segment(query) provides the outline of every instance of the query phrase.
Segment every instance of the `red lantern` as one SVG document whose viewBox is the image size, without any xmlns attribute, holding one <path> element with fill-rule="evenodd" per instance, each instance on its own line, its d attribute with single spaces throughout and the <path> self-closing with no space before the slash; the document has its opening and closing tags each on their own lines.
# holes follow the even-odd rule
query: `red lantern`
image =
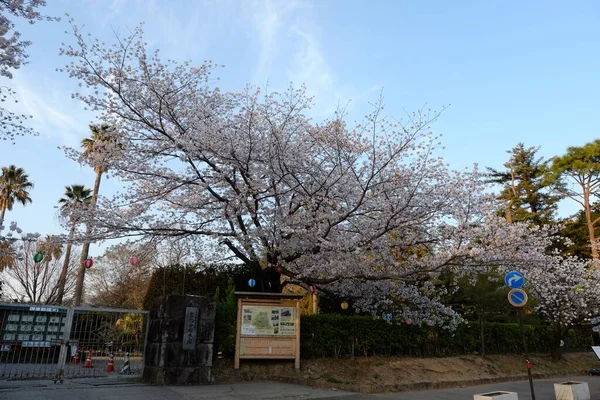
<svg viewBox="0 0 600 400">
<path fill-rule="evenodd" d="M 90 258 L 83 260 L 83 264 L 85 268 L 91 268 L 93 265 L 93 260 Z"/>
<path fill-rule="evenodd" d="M 413 322 L 411 318 L 407 318 L 409 319 L 405 319 L 407 320 L 405 321 L 407 325 L 412 325 Z"/>
<path fill-rule="evenodd" d="M 130 258 L 129 262 L 131 266 L 134 266 L 138 264 L 139 262 L 139 258 L 136 256 L 134 256 Z"/>
</svg>

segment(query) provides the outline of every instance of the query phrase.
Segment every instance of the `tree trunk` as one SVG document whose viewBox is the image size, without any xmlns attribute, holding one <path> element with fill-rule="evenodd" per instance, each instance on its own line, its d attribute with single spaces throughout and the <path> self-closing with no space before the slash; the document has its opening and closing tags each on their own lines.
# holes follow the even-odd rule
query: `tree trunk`
<svg viewBox="0 0 600 400">
<path fill-rule="evenodd" d="M 484 315 L 482 311 L 481 313 L 479 313 L 480 336 L 480 354 L 482 358 L 485 358 L 485 348 L 484 327 Z"/>
<path fill-rule="evenodd" d="M 595 230 L 592 218 L 591 208 L 589 196 L 590 196 L 588 190 L 584 188 L 584 210 L 588 231 L 591 248 L 592 260 L 598 260 L 598 251 L 596 243 Z"/>
<path fill-rule="evenodd" d="M 0 210 L 0 226 L 3 225 L 6 209 L 6 207 L 2 207 Z"/>
<path fill-rule="evenodd" d="M 563 335 L 563 331 L 561 323 L 556 323 L 554 328 L 553 337 L 553 341 L 551 351 L 551 358 L 556 361 L 561 360 L 562 358 L 563 347 L 560 346 Z"/>
<path fill-rule="evenodd" d="M 56 298 L 54 302 L 56 304 L 61 305 L 63 301 L 64 291 L 68 269 L 70 261 L 72 246 L 71 240 L 72 240 L 76 226 L 76 221 L 72 221 L 68 239 L 69 241 L 66 248 L 65 257 L 62 268 L 58 283 L 58 289 Z"/>
<path fill-rule="evenodd" d="M 0 210 L 0 226 L 3 225 L 4 225 L 4 220 L 6 211 L 8 207 L 8 203 L 9 195 L 7 195 L 4 200 L 5 200 L 3 205 L 1 209 Z M 6 228 L 4 231 L 5 231 L 6 234 Z M 0 232 L 1 234 L 1 230 Z"/>
<path fill-rule="evenodd" d="M 80 306 L 83 292 L 83 288 L 86 269 L 84 263 L 88 256 L 90 243 L 86 240 L 82 247 L 77 277 L 73 302 L 73 306 Z M 102 174 L 102 170 L 96 170 L 96 177 L 94 185 L 93 192 L 90 204 L 90 208 L 93 210 L 96 206 L 100 183 Z M 86 225 L 86 237 L 92 233 L 92 224 L 88 222 Z"/>
</svg>

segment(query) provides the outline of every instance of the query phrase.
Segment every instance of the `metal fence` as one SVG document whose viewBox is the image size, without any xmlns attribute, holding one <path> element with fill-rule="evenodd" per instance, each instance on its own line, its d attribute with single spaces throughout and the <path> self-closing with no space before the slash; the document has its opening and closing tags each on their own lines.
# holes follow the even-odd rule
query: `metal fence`
<svg viewBox="0 0 600 400">
<path fill-rule="evenodd" d="M 0 379 L 52 379 L 56 382 L 66 378 L 108 376 L 117 374 L 132 375 L 139 375 L 143 372 L 144 352 L 148 323 L 148 311 L 75 307 L 38 306 L 14 304 L 0 304 Z"/>
</svg>

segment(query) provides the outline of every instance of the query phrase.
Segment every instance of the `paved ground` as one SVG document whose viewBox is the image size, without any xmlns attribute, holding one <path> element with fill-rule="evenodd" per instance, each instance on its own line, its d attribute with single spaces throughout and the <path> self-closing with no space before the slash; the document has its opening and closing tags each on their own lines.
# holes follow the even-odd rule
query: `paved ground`
<svg viewBox="0 0 600 400">
<path fill-rule="evenodd" d="M 376 395 L 371 399 L 408 400 L 448 400 L 473 399 L 473 394 L 487 393 L 500 390 L 504 391 L 517 392 L 519 400 L 530 400 L 532 399 L 528 380 L 518 382 L 500 383 L 462 388 L 431 391 L 411 392 L 396 393 L 392 394 Z M 589 387 L 592 400 L 600 400 L 600 377 L 589 376 L 563 378 L 548 380 L 538 380 L 534 381 L 535 400 L 555 400 L 554 387 L 554 383 L 569 381 L 580 381 L 587 382 Z"/>
<path fill-rule="evenodd" d="M 531 400 L 528 381 L 478 386 L 465 388 L 429 391 L 379 394 L 371 395 L 329 390 L 321 390 L 301 386 L 269 382 L 259 382 L 202 386 L 157 387 L 142 385 L 138 383 L 117 378 L 69 379 L 62 385 L 55 385 L 50 381 L 0 381 L 0 399 L 21 400 L 78 400 L 113 400 L 117 399 L 138 400 L 202 400 L 207 399 L 230 400 L 274 400 L 278 399 L 289 400 L 311 399 L 332 400 L 442 400 L 455 400 L 472 399 L 474 394 L 500 390 L 513 391 L 517 392 L 520 400 Z M 556 380 L 535 381 L 536 400 L 554 400 L 553 383 L 563 381 Z M 593 400 L 600 400 L 600 377 L 585 376 L 566 378 L 564 380 L 577 380 L 588 382 Z"/>
<path fill-rule="evenodd" d="M 0 380 L 7 379 L 21 379 L 25 378 L 34 379 L 49 379 L 55 376 L 58 368 L 57 364 L 32 364 L 25 364 L 0 363 Z M 99 357 L 92 360 L 92 364 L 95 368 L 83 368 L 84 364 L 83 362 L 77 365 L 65 364 L 64 369 L 65 376 L 69 378 L 107 376 L 105 371 L 108 361 L 108 357 Z M 143 359 L 130 359 L 130 367 L 132 372 L 141 375 L 143 368 Z M 115 359 L 115 371 L 119 372 L 123 366 L 124 362 L 122 358 Z"/>
</svg>

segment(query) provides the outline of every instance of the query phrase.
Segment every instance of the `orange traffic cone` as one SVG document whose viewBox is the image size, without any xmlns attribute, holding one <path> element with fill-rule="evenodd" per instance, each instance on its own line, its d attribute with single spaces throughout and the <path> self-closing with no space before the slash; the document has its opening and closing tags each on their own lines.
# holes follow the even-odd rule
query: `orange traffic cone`
<svg viewBox="0 0 600 400">
<path fill-rule="evenodd" d="M 107 366 L 105 372 L 109 373 L 110 372 L 114 372 L 114 355 L 111 353 L 110 352 Z"/>
<path fill-rule="evenodd" d="M 87 354 L 87 358 L 83 367 L 86 368 L 94 368 L 92 364 L 92 350 L 88 350 Z"/>
</svg>

